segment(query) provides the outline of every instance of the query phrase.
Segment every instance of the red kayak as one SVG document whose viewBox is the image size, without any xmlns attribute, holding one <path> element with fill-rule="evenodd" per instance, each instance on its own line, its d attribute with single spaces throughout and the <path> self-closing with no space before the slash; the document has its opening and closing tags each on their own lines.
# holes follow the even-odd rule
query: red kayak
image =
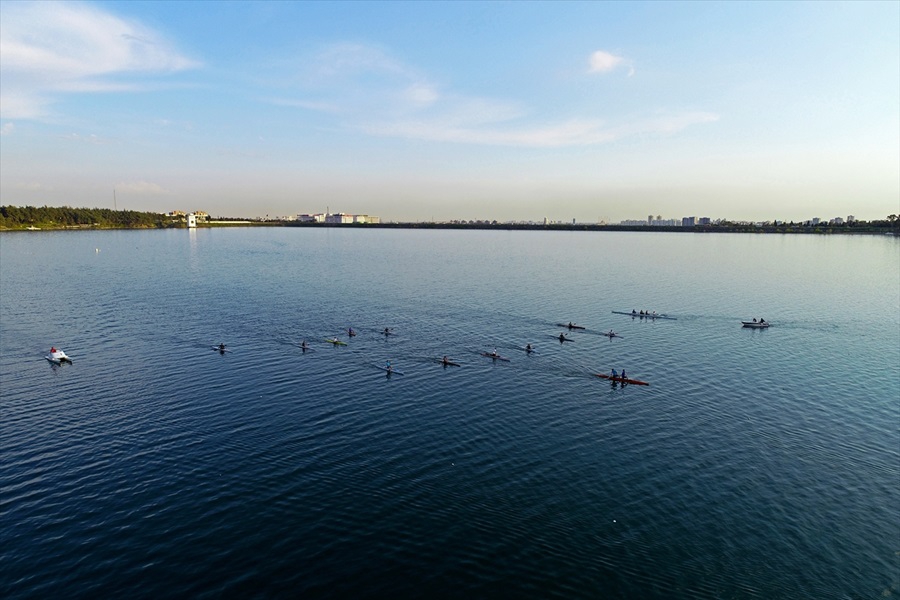
<svg viewBox="0 0 900 600">
<path fill-rule="evenodd" d="M 618 382 L 632 384 L 649 386 L 650 384 L 646 382 L 639 380 L 627 378 L 619 377 L 620 376 L 614 377 L 607 374 L 594 374 L 600 378 Z"/>
</svg>

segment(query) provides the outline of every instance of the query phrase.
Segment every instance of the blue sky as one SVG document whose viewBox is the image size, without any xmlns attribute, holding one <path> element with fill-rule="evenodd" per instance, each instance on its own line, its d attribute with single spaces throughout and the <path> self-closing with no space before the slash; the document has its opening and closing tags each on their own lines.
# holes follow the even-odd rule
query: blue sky
<svg viewBox="0 0 900 600">
<path fill-rule="evenodd" d="M 0 194 L 1 204 L 112 207 L 114 188 L 118 208 L 155 211 L 202 210 L 220 216 L 262 216 L 331 211 L 379 215 L 385 220 L 463 219 L 617 221 L 628 218 L 702 216 L 752 220 L 846 217 L 873 219 L 900 212 L 900 2 L 721 3 L 506 2 L 305 2 L 174 2 L 34 3 L 4 0 L 0 2 Z"/>
</svg>

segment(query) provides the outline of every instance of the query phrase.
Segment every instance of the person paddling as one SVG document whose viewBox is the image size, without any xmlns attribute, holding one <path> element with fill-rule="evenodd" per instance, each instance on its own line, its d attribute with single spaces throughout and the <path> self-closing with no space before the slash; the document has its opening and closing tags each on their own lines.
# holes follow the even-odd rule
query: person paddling
<svg viewBox="0 0 900 600">
<path fill-rule="evenodd" d="M 612 375 L 612 379 L 617 379 L 618 377 L 617 371 L 613 368 L 611 371 Z"/>
<path fill-rule="evenodd" d="M 526 352 L 530 352 L 529 353 L 533 351 L 533 348 L 531 344 L 529 342 L 526 346 Z"/>
<path fill-rule="evenodd" d="M 220 353 L 224 353 L 226 349 L 225 344 L 221 342 L 218 348 L 220 352 Z"/>
</svg>

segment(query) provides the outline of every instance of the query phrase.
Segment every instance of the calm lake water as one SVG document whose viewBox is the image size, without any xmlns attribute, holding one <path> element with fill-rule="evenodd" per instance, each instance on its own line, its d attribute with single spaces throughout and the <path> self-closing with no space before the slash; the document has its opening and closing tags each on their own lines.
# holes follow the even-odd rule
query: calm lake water
<svg viewBox="0 0 900 600">
<path fill-rule="evenodd" d="M 244 228 L 211 230 L 7 233 L 0 240 L 0 597 L 23 598 L 297 597 L 346 598 L 874 598 L 900 595 L 900 239 L 886 237 Z M 646 322 L 611 312 L 630 309 L 663 311 L 678 319 Z M 620 385 L 592 376 L 614 368 L 652 385 Z M 75 364 L 54 366 L 43 359 L 52 344 L 70 354 Z M 562 345 L 555 338 L 569 320 L 587 326 Z M 739 321 L 755 316 L 772 322 L 769 330 L 743 330 Z M 433 360 L 445 354 L 462 366 L 445 368 Z M 492 361 L 479 353 L 495 349 L 510 361 Z M 389 359 L 403 375 L 377 369 Z M 210 349 L 222 341 L 232 350 L 224 355 Z M 623 337 L 611 340 L 598 334 L 612 329 Z M 313 350 L 304 354 L 296 346 L 305 338 Z M 323 341 L 337 335 L 346 347 Z"/>
</svg>

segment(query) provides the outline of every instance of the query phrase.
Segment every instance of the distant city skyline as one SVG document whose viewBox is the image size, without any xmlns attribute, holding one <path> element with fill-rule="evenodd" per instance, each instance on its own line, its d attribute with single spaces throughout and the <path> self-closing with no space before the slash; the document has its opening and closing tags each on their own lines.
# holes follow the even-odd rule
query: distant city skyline
<svg viewBox="0 0 900 600">
<path fill-rule="evenodd" d="M 166 213 L 178 206 L 203 207 L 209 214 L 248 217 L 294 214 L 329 205 L 347 213 L 379 215 L 382 221 L 461 220 L 619 222 L 651 214 L 677 220 L 692 216 L 756 221 L 846 218 L 875 221 L 900 209 L 900 2 L 759 3 L 259 2 L 0 2 L 0 7 L 0 204 L 101 207 Z"/>
</svg>

